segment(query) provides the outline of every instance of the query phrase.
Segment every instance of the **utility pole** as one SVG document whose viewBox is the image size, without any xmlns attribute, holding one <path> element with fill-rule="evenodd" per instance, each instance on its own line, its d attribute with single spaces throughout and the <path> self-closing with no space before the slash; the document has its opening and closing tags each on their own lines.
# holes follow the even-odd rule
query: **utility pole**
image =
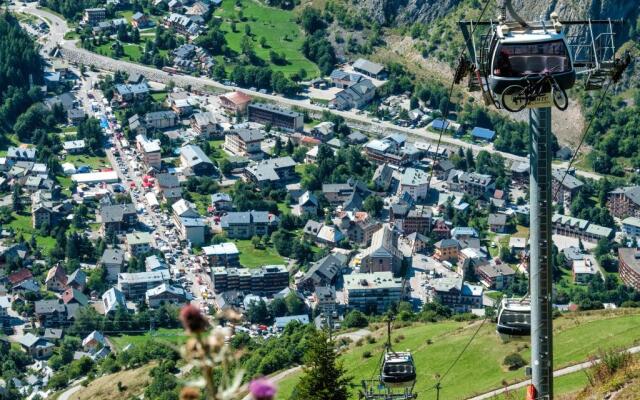
<svg viewBox="0 0 640 400">
<path fill-rule="evenodd" d="M 551 107 L 531 109 L 529 117 L 531 144 L 530 169 L 530 262 L 531 312 L 531 355 L 532 381 L 536 391 L 536 399 L 552 400 L 553 396 L 553 364 L 551 284 L 552 268 L 551 248 L 552 244 L 551 229 L 552 197 L 551 172 Z"/>
</svg>

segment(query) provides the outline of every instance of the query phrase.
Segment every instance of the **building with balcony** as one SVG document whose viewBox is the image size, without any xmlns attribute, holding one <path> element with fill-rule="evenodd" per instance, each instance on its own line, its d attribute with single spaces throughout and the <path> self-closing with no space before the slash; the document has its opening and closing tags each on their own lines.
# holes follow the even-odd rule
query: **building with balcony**
<svg viewBox="0 0 640 400">
<path fill-rule="evenodd" d="M 344 276 L 344 293 L 347 306 L 350 309 L 356 309 L 366 313 L 383 313 L 389 309 L 392 305 L 397 304 L 404 299 L 405 293 L 405 284 L 402 278 L 395 278 L 390 270 L 385 272 L 363 273 L 355 273 Z"/>
<path fill-rule="evenodd" d="M 275 128 L 287 131 L 302 131 L 304 125 L 303 116 L 302 114 L 289 110 L 282 109 L 268 104 L 257 103 L 253 104 L 249 104 L 247 108 L 248 112 L 248 120 L 251 122 L 256 122 L 265 125 L 269 125 Z"/>
</svg>

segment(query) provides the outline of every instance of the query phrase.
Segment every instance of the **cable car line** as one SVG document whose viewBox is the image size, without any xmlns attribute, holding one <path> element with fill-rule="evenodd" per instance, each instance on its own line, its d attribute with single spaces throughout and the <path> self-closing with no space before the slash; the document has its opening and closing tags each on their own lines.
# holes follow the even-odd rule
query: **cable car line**
<svg viewBox="0 0 640 400">
<path fill-rule="evenodd" d="M 464 47 L 468 45 L 471 38 L 479 25 L 474 23 L 471 31 L 471 35 L 465 39 L 464 45 L 459 52 L 458 59 L 458 67 L 457 67 L 448 92 L 446 105 L 442 117 L 441 115 L 442 124 L 438 138 L 434 159 L 434 165 L 441 143 L 442 136 L 448 125 L 447 120 L 449 113 L 453 91 L 456 83 L 459 83 L 463 75 L 464 75 L 460 69 L 460 65 L 467 65 L 467 61 L 464 55 Z M 487 0 L 477 20 L 477 23 L 481 21 L 492 0 Z M 434 170 L 434 166 L 432 166 L 427 185 L 427 196 L 429 195 L 430 187 Z"/>
<path fill-rule="evenodd" d="M 444 379 L 451 371 L 458 362 L 474 340 L 475 339 L 487 320 L 486 316 L 482 321 L 469 340 L 445 372 L 445 373 L 440 376 L 437 382 L 433 387 L 435 389 L 439 391 L 441 388 L 441 384 Z"/>
<path fill-rule="evenodd" d="M 554 193 L 552 198 L 556 198 L 557 194 L 573 164 L 588 133 L 592 124 L 596 118 L 612 84 L 618 83 L 621 78 L 623 73 L 629 65 L 631 61 L 631 57 L 628 49 L 624 54 L 622 59 L 616 59 L 614 67 L 609 80 L 600 98 L 585 130 L 577 147 L 570 160 L 567 168 L 558 187 Z"/>
</svg>

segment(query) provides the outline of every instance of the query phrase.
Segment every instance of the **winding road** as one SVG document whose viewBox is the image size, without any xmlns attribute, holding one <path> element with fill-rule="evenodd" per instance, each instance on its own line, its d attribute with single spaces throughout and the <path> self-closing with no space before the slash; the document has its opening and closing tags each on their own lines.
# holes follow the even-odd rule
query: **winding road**
<svg viewBox="0 0 640 400">
<path fill-rule="evenodd" d="M 77 46 L 77 40 L 64 40 L 64 34 L 70 30 L 64 19 L 45 9 L 37 8 L 37 3 L 33 2 L 26 5 L 16 5 L 11 8 L 18 12 L 30 14 L 38 17 L 45 21 L 50 27 L 50 34 L 43 38 L 43 50 L 50 54 L 57 45 L 63 58 L 69 62 L 94 67 L 98 69 L 113 72 L 118 71 L 125 71 L 130 74 L 135 73 L 143 75 L 149 80 L 166 84 L 172 81 L 177 85 L 183 87 L 189 86 L 195 90 L 220 92 L 237 90 L 237 87 L 225 85 L 210 78 L 168 73 L 152 67 L 122 60 L 117 60 L 88 51 Z M 308 98 L 301 98 L 297 99 L 262 93 L 242 88 L 243 91 L 251 96 L 275 103 L 306 110 L 313 114 L 319 114 L 325 111 L 344 117 L 348 124 L 353 128 L 378 135 L 383 135 L 393 133 L 402 133 L 414 139 L 430 142 L 437 142 L 439 134 L 425 130 L 397 126 L 387 122 L 374 122 L 367 115 L 359 115 L 354 111 L 344 111 L 334 110 L 312 104 Z M 466 142 L 443 134 L 441 141 L 443 147 L 458 148 L 471 148 L 474 153 L 484 150 L 502 155 L 506 160 L 515 161 L 527 161 L 526 157 L 519 156 L 494 149 L 492 144 L 482 146 Z M 594 179 L 601 179 L 600 175 L 586 171 L 576 171 L 581 176 Z"/>
</svg>

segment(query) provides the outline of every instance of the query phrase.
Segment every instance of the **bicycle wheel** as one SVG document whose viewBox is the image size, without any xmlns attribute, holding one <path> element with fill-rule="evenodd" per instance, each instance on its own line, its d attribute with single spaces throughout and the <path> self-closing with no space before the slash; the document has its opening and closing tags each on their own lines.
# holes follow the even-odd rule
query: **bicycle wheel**
<svg viewBox="0 0 640 400">
<path fill-rule="evenodd" d="M 567 95 L 565 90 L 560 87 L 561 86 L 556 85 L 552 85 L 551 94 L 554 105 L 560 110 L 563 111 L 567 109 L 569 104 Z"/>
<path fill-rule="evenodd" d="M 524 109 L 528 102 L 528 98 L 524 92 L 525 90 L 522 86 L 518 85 L 511 85 L 504 90 L 501 96 L 501 102 L 505 109 L 511 112 L 518 112 Z"/>
</svg>

